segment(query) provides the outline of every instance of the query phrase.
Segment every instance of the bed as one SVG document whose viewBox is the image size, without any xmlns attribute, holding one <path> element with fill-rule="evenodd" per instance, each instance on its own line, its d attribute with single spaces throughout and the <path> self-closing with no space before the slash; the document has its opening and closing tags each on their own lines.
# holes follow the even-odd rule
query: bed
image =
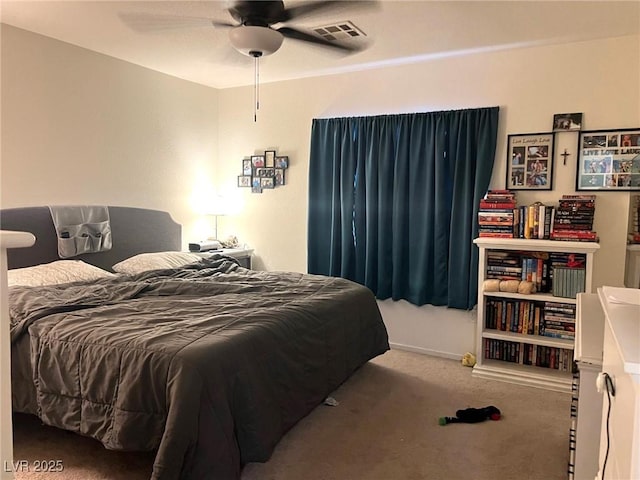
<svg viewBox="0 0 640 480">
<path fill-rule="evenodd" d="M 244 463 L 267 461 L 282 435 L 318 405 L 364 363 L 389 349 L 387 334 L 373 294 L 366 288 L 343 279 L 287 272 L 263 272 L 244 269 L 232 258 L 217 255 L 178 267 L 103 276 L 87 281 L 39 286 L 15 286 L 8 288 L 11 317 L 13 411 L 36 414 L 46 424 L 94 438 L 111 450 L 156 451 L 152 479 L 238 479 Z M 81 255 L 82 261 L 109 271 L 115 264 L 147 252 L 180 251 L 180 228 L 166 212 L 124 207 L 109 207 L 113 246 L 110 251 Z M 47 206 L 0 210 L 1 229 L 31 231 L 38 239 L 33 247 L 8 252 L 9 269 L 25 268 L 58 260 L 55 230 Z"/>
</svg>

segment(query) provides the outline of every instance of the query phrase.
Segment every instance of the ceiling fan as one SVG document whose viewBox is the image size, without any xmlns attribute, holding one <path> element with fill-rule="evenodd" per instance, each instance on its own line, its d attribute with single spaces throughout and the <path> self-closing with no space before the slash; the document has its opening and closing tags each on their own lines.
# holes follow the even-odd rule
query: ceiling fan
<svg viewBox="0 0 640 480">
<path fill-rule="evenodd" d="M 227 2 L 227 11 L 236 23 L 207 18 L 170 16 L 150 14 L 123 13 L 119 15 L 123 22 L 135 31 L 146 32 L 187 27 L 210 26 L 229 29 L 229 41 L 235 50 L 254 59 L 254 95 L 255 99 L 254 122 L 259 108 L 259 58 L 273 54 L 281 47 L 285 38 L 347 54 L 357 52 L 365 48 L 364 44 L 345 43 L 334 39 L 328 39 L 289 25 L 289 22 L 316 14 L 321 14 L 374 7 L 378 3 L 374 0 L 331 0 L 327 1 L 317 0 L 301 1 L 286 7 L 282 0 L 238 0 Z"/>
<path fill-rule="evenodd" d="M 345 53 L 354 53 L 363 49 L 364 45 L 351 44 L 333 40 L 329 40 L 289 25 L 288 23 L 317 13 L 320 14 L 375 7 L 376 1 L 354 0 L 315 0 L 298 2 L 287 7 L 282 0 L 237 0 L 227 2 L 227 10 L 236 23 L 206 18 L 159 15 L 144 13 L 120 13 L 120 17 L 128 26 L 137 31 L 145 32 L 199 26 L 210 26 L 229 29 L 229 39 L 232 46 L 242 54 L 255 58 L 270 55 L 280 48 L 285 38 L 310 44 Z"/>
</svg>

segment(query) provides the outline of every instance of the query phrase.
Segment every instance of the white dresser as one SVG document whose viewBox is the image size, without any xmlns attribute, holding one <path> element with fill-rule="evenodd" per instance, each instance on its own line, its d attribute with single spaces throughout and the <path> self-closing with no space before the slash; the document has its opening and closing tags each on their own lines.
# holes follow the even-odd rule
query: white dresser
<svg viewBox="0 0 640 480">
<path fill-rule="evenodd" d="M 9 316 L 7 302 L 7 249 L 32 246 L 36 238 L 30 233 L 24 232 L 0 231 L 0 303 L 1 307 L 0 314 L 0 479 L 13 479 L 12 466 L 13 459 L 12 426 L 11 372 L 10 362 L 11 358 L 10 331 Z"/>
<path fill-rule="evenodd" d="M 640 480 L 640 289 L 606 287 L 598 288 L 598 296 L 605 314 L 605 322 L 602 371 L 610 376 L 615 390 L 615 397 L 611 391 L 603 390 L 603 401 L 599 456 L 599 466 L 598 479 L 611 480 Z"/>
<path fill-rule="evenodd" d="M 600 422 L 596 420 L 601 416 L 603 398 L 596 388 L 596 379 L 602 368 L 604 327 L 604 314 L 597 294 L 581 293 L 577 295 L 576 326 L 576 332 L 574 358 L 577 368 L 572 403 L 572 428 L 570 442 L 572 449 L 571 461 L 569 468 L 569 479 L 582 480 L 594 480 L 598 471 L 598 457 L 600 445 Z"/>
</svg>

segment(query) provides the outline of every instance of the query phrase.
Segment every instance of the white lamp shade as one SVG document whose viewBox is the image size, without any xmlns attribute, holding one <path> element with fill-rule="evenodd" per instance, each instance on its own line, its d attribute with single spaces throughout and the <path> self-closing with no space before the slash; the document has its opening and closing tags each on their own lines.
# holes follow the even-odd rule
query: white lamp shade
<svg viewBox="0 0 640 480">
<path fill-rule="evenodd" d="M 222 195 L 215 195 L 210 198 L 204 211 L 205 215 L 218 216 L 223 216 L 232 214 L 234 209 L 232 199 L 226 196 Z"/>
<path fill-rule="evenodd" d="M 282 44 L 283 38 L 282 34 L 268 27 L 252 26 L 247 26 L 243 25 L 234 28 L 229 31 L 229 36 L 232 46 L 240 52 L 248 56 L 266 56 L 271 54 L 278 50 Z"/>
</svg>

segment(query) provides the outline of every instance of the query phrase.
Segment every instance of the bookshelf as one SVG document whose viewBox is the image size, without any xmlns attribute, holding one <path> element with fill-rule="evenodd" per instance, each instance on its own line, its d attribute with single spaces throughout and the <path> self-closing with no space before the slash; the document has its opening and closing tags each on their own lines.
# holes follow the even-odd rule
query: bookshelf
<svg viewBox="0 0 640 480">
<path fill-rule="evenodd" d="M 515 329 L 487 328 L 494 327 L 493 306 L 499 303 L 510 304 L 516 308 L 529 308 L 533 319 L 535 309 L 540 311 L 535 314 L 542 318 L 547 305 L 553 304 L 559 309 L 574 313 L 577 303 L 576 299 L 555 296 L 548 292 L 528 294 L 501 292 L 483 292 L 483 286 L 487 276 L 488 259 L 493 252 L 511 252 L 544 253 L 552 255 L 567 254 L 578 254 L 584 257 L 584 292 L 592 292 L 592 279 L 593 257 L 600 245 L 594 242 L 482 237 L 474 240 L 479 249 L 477 323 L 476 346 L 476 364 L 473 370 L 474 376 L 570 393 L 572 386 L 573 354 L 575 338 L 556 338 L 538 334 L 536 321 L 536 334 L 530 322 L 528 333 L 520 333 Z M 575 322 L 575 312 L 571 317 Z M 548 289 L 552 291 L 551 284 Z"/>
</svg>

